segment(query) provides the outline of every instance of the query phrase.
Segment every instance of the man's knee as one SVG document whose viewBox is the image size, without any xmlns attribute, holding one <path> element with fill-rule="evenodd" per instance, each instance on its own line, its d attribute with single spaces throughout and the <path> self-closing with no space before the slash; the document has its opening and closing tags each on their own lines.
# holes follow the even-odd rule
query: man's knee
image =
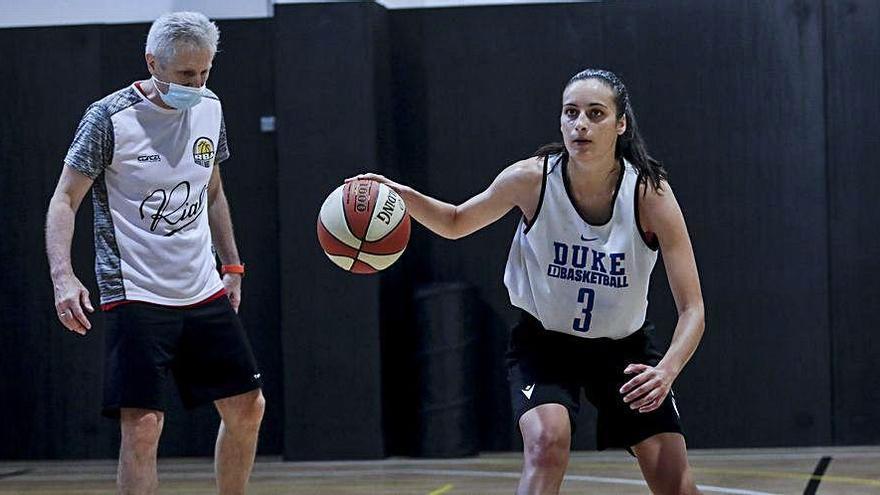
<svg viewBox="0 0 880 495">
<path fill-rule="evenodd" d="M 250 404 L 246 412 L 245 419 L 247 423 L 258 427 L 261 423 L 265 412 L 266 400 L 264 396 L 260 390 L 257 390 L 256 396 Z"/>
<path fill-rule="evenodd" d="M 121 410 L 120 418 L 123 446 L 140 454 L 152 452 L 157 448 L 162 429 L 163 421 L 164 417 L 162 412 L 142 409 L 126 409 Z"/>
<path fill-rule="evenodd" d="M 258 389 L 251 392 L 223 400 L 218 405 L 223 421 L 228 428 L 235 431 L 246 431 L 259 429 L 265 410 L 266 401 L 261 391 Z"/>
</svg>

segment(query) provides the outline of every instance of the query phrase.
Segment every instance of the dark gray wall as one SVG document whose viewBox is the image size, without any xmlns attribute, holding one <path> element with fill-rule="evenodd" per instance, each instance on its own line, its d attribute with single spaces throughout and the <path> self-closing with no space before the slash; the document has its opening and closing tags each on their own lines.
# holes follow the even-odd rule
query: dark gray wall
<svg viewBox="0 0 880 495">
<path fill-rule="evenodd" d="M 880 77 L 880 60 L 877 55 L 880 44 L 880 4 L 872 1 L 828 2 L 825 9 L 826 28 L 827 138 L 829 211 L 829 261 L 831 333 L 830 348 L 825 347 L 832 357 L 833 385 L 834 442 L 845 444 L 880 444 L 880 388 L 874 378 L 876 358 L 880 353 L 880 339 L 872 329 L 880 288 L 880 236 L 877 232 L 876 195 L 880 181 L 880 170 L 877 166 L 880 149 L 880 93 L 876 82 Z"/>
<path fill-rule="evenodd" d="M 102 368 L 95 363 L 103 351 L 102 316 L 92 316 L 93 331 L 84 338 L 63 330 L 55 317 L 52 288 L 43 246 L 44 215 L 60 171 L 61 161 L 86 104 L 100 95 L 100 30 L 92 27 L 0 30 L 0 79 L 7 97 L 0 119 L 0 187 L 10 215 L 3 215 L 0 259 L 9 266 L 0 279 L 0 328 L 5 329 L 0 334 L 0 392 L 4 405 L 0 409 L 0 458 L 54 457 L 76 458 L 101 456 L 115 448 L 114 428 L 99 416 Z M 96 296 L 91 251 L 91 204 L 85 200 L 79 214 L 73 250 L 73 263 L 90 292 Z M 86 73 L 96 76 L 59 83 L 56 74 Z"/>
<path fill-rule="evenodd" d="M 558 137 L 559 98 L 564 81 L 582 67 L 612 68 L 628 82 L 640 125 L 654 154 L 666 163 L 694 243 L 707 307 L 707 331 L 701 347 L 675 385 L 691 447 L 727 447 L 877 443 L 880 439 L 880 394 L 867 377 L 878 349 L 871 318 L 880 283 L 879 246 L 870 201 L 880 182 L 874 163 L 878 150 L 877 35 L 880 7 L 869 1 L 782 0 L 773 2 L 677 0 L 387 11 L 369 2 L 277 6 L 274 19 L 220 22 L 223 39 L 210 84 L 223 100 L 233 159 L 222 167 L 243 258 L 248 265 L 242 313 L 264 373 L 269 404 L 260 453 L 282 453 L 289 459 L 361 458 L 413 453 L 418 431 L 417 329 L 412 294 L 433 282 L 462 281 L 475 285 L 479 299 L 479 444 L 484 451 L 520 448 L 509 410 L 503 356 L 509 325 L 516 321 L 501 280 L 516 214 L 460 242 L 444 241 L 416 225 L 405 257 L 379 277 L 350 276 L 326 261 L 315 239 L 315 219 L 323 198 L 347 176 L 373 168 L 447 201 L 460 202 L 483 189 L 503 167 Z M 142 47 L 146 24 L 0 30 L 0 92 L 9 96 L 0 118 L 0 191 L 7 202 L 0 256 L 6 270 L 0 281 L 0 377 L 0 420 L 0 458 L 113 457 L 118 439 L 115 423 L 99 418 L 103 317 L 94 315 L 95 330 L 84 338 L 65 332 L 55 320 L 42 240 L 43 215 L 73 131 L 87 104 L 143 75 Z M 170 408 L 162 455 L 205 455 L 211 452 L 217 417 L 208 407 L 186 415 L 176 401 Z M 91 207 L 87 200 L 78 216 L 73 253 L 76 271 L 96 296 L 92 266 Z M 651 311 L 662 341 L 670 338 L 676 315 L 661 263 L 652 284 Z M 590 448 L 594 443 L 595 414 L 583 407 L 574 447 Z M 257 118 L 271 114 L 278 116 L 277 134 L 260 134 Z"/>
<path fill-rule="evenodd" d="M 385 10 L 367 2 L 315 5 L 276 5 L 276 111 L 279 115 L 278 158 L 280 269 L 280 300 L 286 399 L 285 408 L 284 457 L 290 459 L 372 458 L 383 456 L 379 312 L 380 290 L 378 276 L 356 276 L 340 270 L 326 258 L 316 240 L 317 215 L 325 197 L 347 178 L 380 162 L 376 114 L 384 111 L 377 106 L 375 30 L 382 27 Z"/>
</svg>

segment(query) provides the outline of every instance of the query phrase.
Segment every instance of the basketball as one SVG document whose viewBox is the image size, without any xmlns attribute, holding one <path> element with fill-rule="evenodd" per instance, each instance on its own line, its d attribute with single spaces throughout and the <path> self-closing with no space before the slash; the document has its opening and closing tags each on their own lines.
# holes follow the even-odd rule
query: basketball
<svg viewBox="0 0 880 495">
<path fill-rule="evenodd" d="M 340 186 L 329 195 L 321 207 L 317 224 L 318 240 L 326 255 L 338 266 L 353 273 L 364 274 L 374 273 L 390 266 L 402 255 L 408 243 L 411 227 L 410 218 L 403 200 L 394 190 L 384 184 L 370 180 L 354 180 Z"/>
</svg>

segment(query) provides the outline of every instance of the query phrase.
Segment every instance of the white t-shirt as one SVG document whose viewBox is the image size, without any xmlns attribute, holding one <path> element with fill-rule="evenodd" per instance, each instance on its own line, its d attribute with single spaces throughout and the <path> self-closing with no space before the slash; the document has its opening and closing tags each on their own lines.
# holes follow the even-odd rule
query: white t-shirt
<svg viewBox="0 0 880 495">
<path fill-rule="evenodd" d="M 229 157 L 220 100 L 209 90 L 198 104 L 187 110 L 165 109 L 148 100 L 135 84 L 114 93 L 89 106 L 78 128 L 65 160 L 66 165 L 94 179 L 93 189 L 96 271 L 102 305 L 125 301 L 141 301 L 173 306 L 182 306 L 197 303 L 220 291 L 224 287 L 216 269 L 208 220 L 208 185 L 214 166 Z"/>
<path fill-rule="evenodd" d="M 607 337 L 620 340 L 642 327 L 646 317 L 648 288 L 651 274 L 657 258 L 657 251 L 646 244 L 638 223 L 638 174 L 630 163 L 625 161 L 615 195 L 611 220 L 602 225 L 593 225 L 584 220 L 574 206 L 565 174 L 566 161 L 559 155 L 549 157 L 538 209 L 530 226 L 523 219 L 518 226 L 510 251 L 504 277 L 512 304 L 526 311 L 540 321 L 545 329 L 586 338 Z"/>
</svg>

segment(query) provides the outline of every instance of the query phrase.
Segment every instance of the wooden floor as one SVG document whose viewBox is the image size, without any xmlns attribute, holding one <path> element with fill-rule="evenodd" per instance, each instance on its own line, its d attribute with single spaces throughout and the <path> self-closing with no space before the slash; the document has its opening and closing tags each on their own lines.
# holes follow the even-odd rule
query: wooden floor
<svg viewBox="0 0 880 495">
<path fill-rule="evenodd" d="M 360 462 L 284 462 L 270 458 L 258 458 L 249 489 L 249 494 L 336 495 L 386 494 L 403 495 L 513 494 L 521 466 L 521 454 L 483 454 L 476 458 L 448 460 L 398 459 Z M 690 457 L 697 481 L 704 493 L 753 495 L 814 493 L 847 495 L 880 494 L 880 447 L 840 448 L 717 450 L 691 450 Z M 111 461 L 59 461 L 55 462 L 0 462 L 0 494 L 110 494 L 114 492 L 115 463 Z M 604 453 L 573 452 L 562 494 L 648 494 L 634 459 L 622 452 Z M 210 459 L 166 459 L 160 461 L 160 494 L 213 494 L 212 464 Z M 813 474 L 824 457 L 831 461 L 822 477 Z"/>
</svg>

